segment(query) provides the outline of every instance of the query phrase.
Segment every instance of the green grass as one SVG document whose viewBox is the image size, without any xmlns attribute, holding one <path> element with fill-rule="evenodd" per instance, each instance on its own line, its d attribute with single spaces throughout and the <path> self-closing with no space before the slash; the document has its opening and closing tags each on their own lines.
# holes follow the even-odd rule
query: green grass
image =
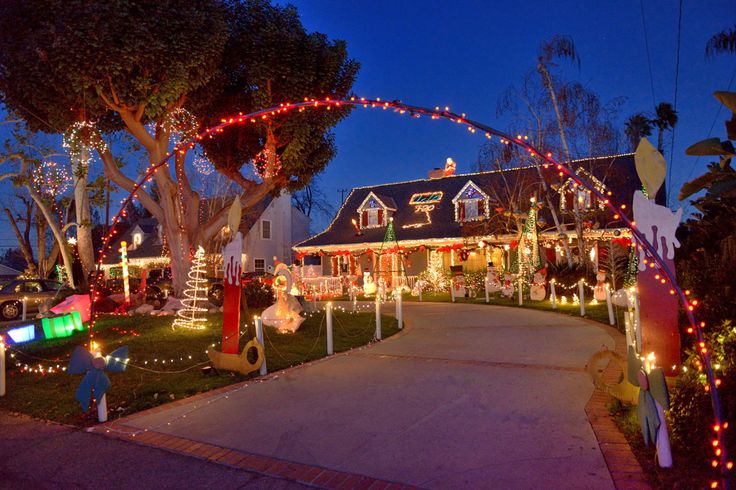
<svg viewBox="0 0 736 490">
<path fill-rule="evenodd" d="M 175 400 L 255 377 L 257 372 L 246 376 L 227 372 L 205 375 L 197 364 L 207 365 L 206 347 L 220 342 L 222 314 L 208 315 L 207 329 L 201 330 L 171 330 L 172 317 L 136 316 L 102 316 L 94 328 L 94 340 L 102 346 L 103 352 L 108 353 L 125 344 L 130 349 L 130 365 L 124 374 L 110 374 L 112 385 L 107 395 L 110 420 Z M 34 366 L 66 366 L 71 352 L 76 345 L 89 344 L 89 335 L 81 333 L 68 338 L 21 345 L 16 352 L 8 351 L 7 366 L 7 395 L 0 399 L 0 408 L 73 425 L 87 425 L 95 422 L 93 412 L 83 414 L 73 395 L 82 377 L 61 372 L 50 374 L 26 373 L 15 365 L 16 361 Z M 310 315 L 295 334 L 280 334 L 273 328 L 264 326 L 265 347 L 268 370 L 272 372 L 326 356 L 326 335 L 323 311 Z M 371 313 L 353 313 L 335 311 L 333 333 L 335 351 L 339 352 L 367 344 L 374 338 L 376 317 Z M 387 338 L 399 330 L 394 317 L 382 316 L 382 337 Z M 241 337 L 241 348 L 254 334 L 252 325 L 242 329 L 250 331 Z M 249 311 L 248 319 L 260 311 Z"/>
</svg>

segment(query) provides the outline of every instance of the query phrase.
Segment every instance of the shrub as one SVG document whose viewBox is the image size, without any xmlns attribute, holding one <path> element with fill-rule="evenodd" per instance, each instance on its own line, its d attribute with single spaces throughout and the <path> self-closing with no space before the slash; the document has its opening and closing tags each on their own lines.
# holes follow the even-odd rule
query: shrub
<svg viewBox="0 0 736 490">
<path fill-rule="evenodd" d="M 261 308 L 269 306 L 274 303 L 274 297 L 272 289 L 268 286 L 257 280 L 248 283 L 244 286 L 243 291 L 248 308 Z"/>
</svg>

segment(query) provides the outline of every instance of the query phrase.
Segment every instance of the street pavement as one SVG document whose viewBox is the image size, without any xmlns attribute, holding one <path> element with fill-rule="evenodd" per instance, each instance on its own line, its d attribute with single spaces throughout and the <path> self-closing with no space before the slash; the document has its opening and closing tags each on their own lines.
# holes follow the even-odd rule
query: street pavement
<svg viewBox="0 0 736 490">
<path fill-rule="evenodd" d="M 236 389 L 227 396 L 217 395 L 130 419 L 125 424 L 248 453 L 425 488 L 613 488 L 613 482 L 583 408 L 594 390 L 584 366 L 591 355 L 604 345 L 613 350 L 614 341 L 603 328 L 577 318 L 533 310 L 481 305 L 429 303 L 404 303 L 404 317 L 409 328 L 399 336 L 362 349 L 280 373 L 269 380 Z M 192 477 L 203 482 L 202 472 L 191 470 Z M 192 467 L 206 465 L 193 460 Z M 177 472 L 161 468 L 173 477 Z"/>
<path fill-rule="evenodd" d="M 308 488 L 293 482 L 263 476 L 136 444 L 89 433 L 77 428 L 53 424 L 0 412 L 0 489 L 193 489 L 197 488 L 271 490 L 295 490 Z"/>
</svg>

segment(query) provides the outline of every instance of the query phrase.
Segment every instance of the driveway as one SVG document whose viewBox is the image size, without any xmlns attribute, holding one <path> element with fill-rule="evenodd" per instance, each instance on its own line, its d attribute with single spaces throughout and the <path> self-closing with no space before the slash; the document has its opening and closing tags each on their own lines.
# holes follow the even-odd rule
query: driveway
<svg viewBox="0 0 736 490">
<path fill-rule="evenodd" d="M 126 425 L 261 456 L 393 482 L 427 488 L 613 488 L 613 482 L 583 408 L 594 390 L 584 367 L 590 356 L 604 345 L 614 349 L 614 340 L 601 328 L 578 318 L 532 310 L 480 305 L 429 303 L 404 303 L 404 317 L 408 327 L 398 338 L 274 375 L 268 381 L 234 389 L 228 396 L 214 395 L 126 420 Z"/>
</svg>

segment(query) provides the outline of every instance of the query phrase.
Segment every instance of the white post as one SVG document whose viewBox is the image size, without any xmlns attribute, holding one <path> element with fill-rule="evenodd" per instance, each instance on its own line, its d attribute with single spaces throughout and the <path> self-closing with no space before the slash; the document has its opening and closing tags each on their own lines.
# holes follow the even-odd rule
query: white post
<svg viewBox="0 0 736 490">
<path fill-rule="evenodd" d="M 523 305 L 523 284 L 521 276 L 518 281 L 518 305 L 521 306 Z"/>
<path fill-rule="evenodd" d="M 312 302 L 313 310 L 313 311 L 317 311 L 317 294 L 315 289 L 312 296 L 313 300 Z"/>
<path fill-rule="evenodd" d="M 611 299 L 611 291 L 607 284 L 606 285 L 606 300 L 609 318 L 609 324 L 611 325 L 615 325 L 616 323 L 616 319 L 614 314 L 613 305 Z"/>
<path fill-rule="evenodd" d="M 357 311 L 357 295 L 355 295 L 354 297 L 353 295 L 352 306 L 352 311 L 355 312 Z"/>
<path fill-rule="evenodd" d="M 659 402 L 655 400 L 655 404 L 660 422 L 660 426 L 657 432 L 656 438 L 657 460 L 660 467 L 665 468 L 672 468 L 673 462 L 669 438 L 668 435 L 668 429 L 664 412 L 663 407 Z"/>
<path fill-rule="evenodd" d="M 557 302 L 555 286 L 555 281 L 554 279 L 550 281 L 550 296 L 552 305 L 552 309 L 557 309 Z"/>
<path fill-rule="evenodd" d="M 396 317 L 398 324 L 398 328 L 401 329 L 403 328 L 403 300 L 401 292 L 398 288 L 395 292 L 396 308 Z"/>
<path fill-rule="evenodd" d="M 262 377 L 268 373 L 267 368 L 265 352 L 265 348 L 263 326 L 262 320 L 260 317 L 256 316 L 254 320 L 256 331 L 256 337 L 258 341 L 262 346 L 264 350 L 264 358 L 259 372 Z"/>
<path fill-rule="evenodd" d="M 485 303 L 489 303 L 489 290 L 488 279 L 486 278 L 485 282 L 484 280 L 485 290 Z"/>
<path fill-rule="evenodd" d="M 6 349 L 2 337 L 0 337 L 0 396 L 5 396 L 6 392 L 6 371 L 5 364 L 6 360 L 5 357 Z"/>
<path fill-rule="evenodd" d="M 333 333 L 332 302 L 328 302 L 326 306 L 326 321 L 327 343 L 327 355 L 331 355 L 334 354 Z"/>
<path fill-rule="evenodd" d="M 108 415 L 106 398 L 106 394 L 101 397 L 97 404 L 98 420 L 101 424 L 108 420 Z"/>
<path fill-rule="evenodd" d="M 455 302 L 455 298 L 454 283 L 454 277 L 450 279 L 451 297 L 453 303 Z"/>
<path fill-rule="evenodd" d="M 380 299 L 378 294 L 376 294 L 375 303 L 376 327 L 375 336 L 377 340 L 381 340 L 382 336 L 381 335 L 381 306 Z"/>
<path fill-rule="evenodd" d="M 22 320 L 25 321 L 27 317 L 27 297 L 23 297 L 22 304 Z"/>
<path fill-rule="evenodd" d="M 423 288 L 420 287 L 419 290 L 419 302 L 422 302 L 423 300 Z"/>
<path fill-rule="evenodd" d="M 579 296 L 580 310 L 580 314 L 581 316 L 585 316 L 585 308 L 584 287 L 584 282 L 582 278 L 578 283 Z"/>
</svg>

